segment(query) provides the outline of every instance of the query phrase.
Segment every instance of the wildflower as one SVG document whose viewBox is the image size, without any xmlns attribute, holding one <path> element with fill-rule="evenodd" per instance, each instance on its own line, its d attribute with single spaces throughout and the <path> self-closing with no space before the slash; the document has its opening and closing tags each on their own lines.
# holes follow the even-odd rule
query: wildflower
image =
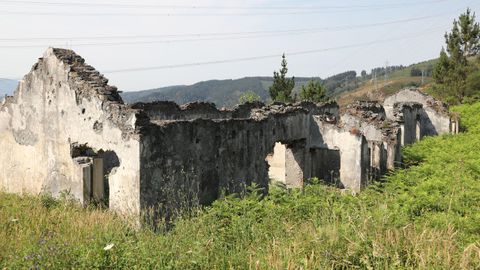
<svg viewBox="0 0 480 270">
<path fill-rule="evenodd" d="M 104 247 L 105 252 L 106 251 L 107 251 L 113 248 L 114 246 L 114 244 L 112 243 L 107 245 Z"/>
</svg>

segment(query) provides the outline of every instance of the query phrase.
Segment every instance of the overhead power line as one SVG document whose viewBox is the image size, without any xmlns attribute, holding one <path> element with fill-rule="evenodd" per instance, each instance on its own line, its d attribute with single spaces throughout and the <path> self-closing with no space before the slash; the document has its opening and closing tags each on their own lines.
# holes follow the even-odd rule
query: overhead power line
<svg viewBox="0 0 480 270">
<path fill-rule="evenodd" d="M 146 35 L 101 36 L 68 37 L 32 37 L 4 38 L 0 37 L 0 41 L 6 41 L 25 42 L 45 40 L 60 40 L 72 42 L 72 41 L 85 40 L 93 40 L 138 39 L 169 38 L 184 37 L 208 37 L 207 41 L 215 37 L 223 37 L 229 39 L 239 35 L 242 38 L 259 37 L 277 35 L 296 35 L 323 32 L 348 30 L 381 26 L 398 24 L 410 22 L 419 21 L 440 17 L 446 14 L 451 14 L 451 12 L 428 16 L 424 16 L 397 20 L 374 23 L 325 27 L 302 28 L 282 30 L 275 30 L 271 31 L 267 30 L 259 31 L 231 32 L 223 32 L 200 33 L 170 34 Z M 205 40 L 203 39 L 187 39 L 183 40 L 147 41 L 147 43 L 176 42 Z M 127 44 L 137 44 L 139 41 L 132 41 L 126 43 Z M 26 45 L 29 46 L 38 47 L 42 46 L 45 47 L 45 45 Z M 95 43 L 92 45 L 102 45 L 102 43 Z M 72 44 L 76 46 L 82 46 L 82 44 Z M 14 45 L 8 45 L 8 47 L 17 47 Z M 110 43 L 105 43 L 105 45 L 113 45 Z M 145 42 L 145 41 L 140 41 L 140 43 Z M 125 43 L 118 43 L 119 44 L 125 44 Z"/>
<path fill-rule="evenodd" d="M 448 0 L 429 0 L 431 1 L 413 2 L 409 4 L 402 3 L 367 5 L 338 6 L 334 8 L 333 6 L 326 6 L 322 7 L 318 6 L 302 7 L 286 7 L 282 9 L 271 7 L 256 8 L 259 12 L 249 12 L 252 10 L 247 7 L 226 7 L 218 12 L 214 12 L 220 8 L 215 6 L 207 7 L 191 6 L 188 12 L 170 12 L 169 10 L 155 13 L 151 12 L 81 12 L 61 11 L 52 12 L 50 11 L 33 11 L 35 12 L 20 10 L 21 11 L 9 10 L 0 10 L 0 14 L 7 15 L 51 16 L 128 16 L 159 17 L 186 17 L 209 16 L 257 16 L 280 15 L 290 15 L 327 14 L 350 12 L 371 11 L 414 7 L 418 5 L 446 2 Z M 224 10 L 231 10 L 233 11 L 240 10 L 245 12 L 224 12 Z M 189 11 L 205 10 L 210 12 L 191 12 Z M 57 3 L 57 6 L 61 4 L 66 6 L 70 3 Z M 0 2 L 4 4 L 12 3 L 18 1 L 12 1 L 6 3 Z M 91 4 L 90 7 L 94 7 L 94 3 Z M 26 3 L 31 1 L 22 1 Z M 138 5 L 139 8 L 143 6 Z"/>
<path fill-rule="evenodd" d="M 357 5 L 338 5 L 334 6 L 330 5 L 307 5 L 285 6 L 229 6 L 183 5 L 151 4 L 125 3 L 103 3 L 95 2 L 91 3 L 79 2 L 62 2 L 40 1 L 8 0 L 4 0 L 0 3 L 7 4 L 33 5 L 63 7 L 97 7 L 120 8 L 132 8 L 136 9 L 141 8 L 178 9 L 193 9 L 232 10 L 292 10 L 333 9 L 373 8 L 396 7 L 407 5 L 434 4 L 433 3 L 444 2 L 448 0 L 437 0 L 415 1 L 396 3 L 381 3 Z"/>
<path fill-rule="evenodd" d="M 176 68 L 208 65 L 250 61 L 266 59 L 273 58 L 277 58 L 282 54 L 271 54 L 269 55 L 258 56 L 239 58 L 229 59 L 210 61 L 190 63 L 147 67 L 133 68 L 117 69 L 102 71 L 105 73 L 111 74 L 113 73 L 136 72 L 143 71 L 156 70 Z M 373 41 L 353 44 L 341 46 L 319 49 L 306 50 L 302 51 L 286 52 L 284 53 L 290 56 L 313 54 L 317 53 L 340 50 L 372 45 L 380 43 L 386 43 L 401 40 L 413 38 L 425 35 L 434 34 L 438 34 L 432 31 L 434 30 L 443 29 L 438 27 L 427 29 L 420 33 L 415 33 L 394 38 Z"/>
</svg>

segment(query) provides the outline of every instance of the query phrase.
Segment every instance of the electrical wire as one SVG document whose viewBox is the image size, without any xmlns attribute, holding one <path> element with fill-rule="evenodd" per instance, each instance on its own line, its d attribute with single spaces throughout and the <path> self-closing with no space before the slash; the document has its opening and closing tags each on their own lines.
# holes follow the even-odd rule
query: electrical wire
<svg viewBox="0 0 480 270">
<path fill-rule="evenodd" d="M 431 1 L 413 2 L 410 4 L 400 3 L 373 5 L 358 5 L 344 6 L 340 8 L 340 6 L 335 7 L 309 7 L 301 8 L 284 7 L 287 9 L 276 9 L 273 7 L 267 7 L 260 9 L 257 6 L 257 10 L 266 11 L 274 11 L 272 12 L 227 12 L 193 13 L 189 12 L 185 13 L 166 12 L 158 13 L 153 13 L 137 12 L 133 13 L 123 12 L 93 12 L 73 12 L 69 11 L 59 12 L 37 11 L 33 12 L 27 11 L 22 11 L 0 10 L 0 14 L 7 15 L 18 15 L 41 16 L 121 16 L 164 17 L 175 17 L 222 16 L 258 16 L 281 15 L 297 15 L 320 14 L 328 13 L 328 14 L 349 12 L 372 11 L 383 10 L 387 9 L 410 8 L 419 5 L 445 2 L 448 0 L 429 0 Z M 212 10 L 219 9 L 219 6 L 211 6 L 207 7 L 203 7 L 207 10 Z M 250 10 L 252 9 L 236 7 L 236 10 Z M 197 10 L 202 8 L 193 6 L 192 9 Z M 235 10 L 235 8 L 231 6 L 230 10 Z M 67 5 L 69 3 L 59 3 Z M 23 1 L 26 2 L 35 2 L 33 1 Z"/>
<path fill-rule="evenodd" d="M 296 35 L 308 33 L 331 32 L 365 28 L 406 23 L 410 22 L 426 20 L 443 16 L 447 14 L 451 14 L 451 12 L 428 16 L 424 16 L 383 22 L 354 25 L 348 25 L 328 27 L 322 27 L 304 28 L 267 31 L 269 30 L 257 31 L 233 32 L 218 33 L 220 32 L 211 33 L 169 34 L 149 35 L 99 36 L 71 37 L 38 37 L 30 38 L 26 37 L 14 38 L 0 38 L 0 41 L 8 41 L 25 42 L 41 40 L 62 40 L 71 42 L 77 40 L 94 40 L 137 39 L 167 38 L 180 37 L 228 37 L 233 36 L 262 37 L 262 35 L 269 36 L 279 34 L 292 34 Z M 170 42 L 197 41 L 200 39 L 188 39 L 186 40 L 181 40 L 159 41 L 157 42 Z M 97 45 L 102 43 L 96 43 Z"/>
<path fill-rule="evenodd" d="M 397 7 L 407 5 L 418 5 L 438 3 L 448 1 L 446 0 L 438 0 L 416 1 L 389 3 L 372 4 L 364 5 L 322 6 L 316 5 L 284 6 L 220 6 L 182 5 L 149 4 L 118 3 L 100 3 L 96 2 L 92 3 L 78 2 L 56 2 L 46 1 L 2 0 L 1 4 L 12 4 L 35 5 L 47 6 L 64 7 L 98 7 L 121 8 L 149 8 L 172 9 L 192 9 L 196 10 L 201 9 L 235 10 L 297 10 L 328 9 L 345 9 L 360 8 L 365 9 L 383 7 Z"/>
<path fill-rule="evenodd" d="M 268 55 L 230 59 L 217 60 L 211 61 L 191 63 L 179 64 L 156 66 L 149 67 L 131 68 L 108 70 L 102 72 L 107 73 L 111 74 L 113 73 L 136 72 L 141 71 L 156 70 L 176 68 L 208 65 L 229 63 L 250 61 L 266 59 L 280 57 L 278 56 L 282 54 L 272 54 Z M 323 52 L 340 50 L 373 45 L 380 43 L 386 43 L 405 39 L 414 38 L 420 36 L 432 34 L 438 34 L 432 31 L 434 30 L 443 29 L 443 27 L 438 27 L 427 29 L 420 33 L 415 33 L 394 38 L 366 42 L 334 47 L 320 49 L 316 49 L 292 52 L 287 52 L 284 54 L 291 56 L 311 54 L 319 53 Z"/>
</svg>

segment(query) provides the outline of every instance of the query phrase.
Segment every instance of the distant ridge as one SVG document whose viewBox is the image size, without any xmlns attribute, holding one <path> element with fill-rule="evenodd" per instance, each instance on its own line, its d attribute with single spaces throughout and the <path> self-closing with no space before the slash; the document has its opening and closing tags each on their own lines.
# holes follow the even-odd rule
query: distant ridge
<svg viewBox="0 0 480 270">
<path fill-rule="evenodd" d="M 121 94 L 126 103 L 161 101 L 173 101 L 179 104 L 183 104 L 196 101 L 213 102 L 219 107 L 231 107 L 237 104 L 242 93 L 248 91 L 252 91 L 260 96 L 264 102 L 269 101 L 269 95 L 268 88 L 273 84 L 273 77 L 262 77 L 247 77 L 239 79 L 215 80 L 204 81 L 191 85 L 183 85 L 171 86 L 147 90 L 131 92 L 125 92 Z M 294 91 L 298 93 L 302 85 L 306 84 L 309 80 L 321 80 L 326 87 L 328 96 L 335 96 L 342 92 L 351 90 L 357 87 L 356 71 L 351 71 L 342 73 L 323 80 L 318 77 L 295 77 L 296 86 Z"/>
</svg>

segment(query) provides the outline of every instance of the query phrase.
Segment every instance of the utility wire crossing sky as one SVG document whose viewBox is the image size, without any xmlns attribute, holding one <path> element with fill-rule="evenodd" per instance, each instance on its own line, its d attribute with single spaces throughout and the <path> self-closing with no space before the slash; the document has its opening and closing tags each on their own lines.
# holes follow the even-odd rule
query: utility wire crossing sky
<svg viewBox="0 0 480 270">
<path fill-rule="evenodd" d="M 73 49 L 86 59 L 88 63 L 107 76 L 112 84 L 125 91 L 146 89 L 179 84 L 191 84 L 202 80 L 239 78 L 247 76 L 271 76 L 273 71 L 279 68 L 282 53 L 286 53 L 289 64 L 289 75 L 310 77 L 319 76 L 323 78 L 349 70 L 362 71 L 385 65 L 406 65 L 438 57 L 439 52 L 444 43 L 444 33 L 451 29 L 452 21 L 469 7 L 475 12 L 480 10 L 480 2 L 472 0 L 429 0 L 413 1 L 347 0 L 341 1 L 275 0 L 237 1 L 204 0 L 156 1 L 139 0 L 135 2 L 119 1 L 42 1 L 1 0 L 0 5 L 0 24 L 7 27 L 0 28 L 0 78 L 20 78 L 29 71 L 32 64 L 49 46 Z"/>
</svg>

